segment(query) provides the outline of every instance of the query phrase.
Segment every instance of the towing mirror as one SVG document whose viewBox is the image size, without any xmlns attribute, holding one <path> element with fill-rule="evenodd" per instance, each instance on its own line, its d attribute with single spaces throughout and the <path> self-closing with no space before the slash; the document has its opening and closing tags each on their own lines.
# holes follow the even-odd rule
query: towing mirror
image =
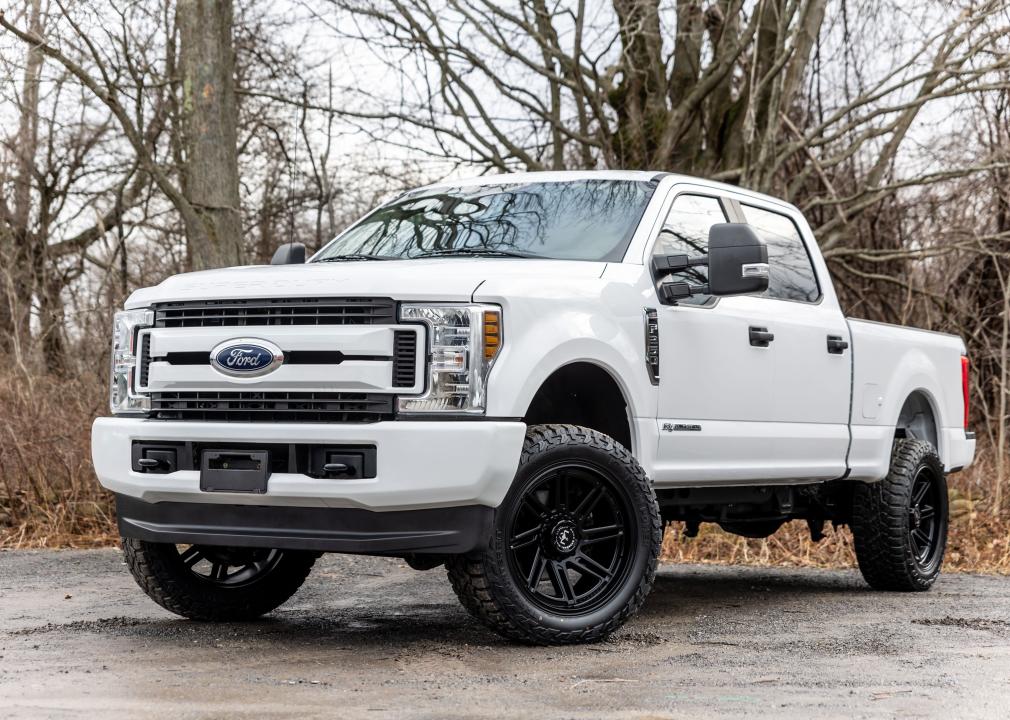
<svg viewBox="0 0 1010 720">
<path fill-rule="evenodd" d="M 709 294 L 717 296 L 739 295 L 763 292 L 768 288 L 769 270 L 767 247 L 749 225 L 740 223 L 713 224 L 709 233 L 709 254 L 708 258 L 709 278 Z"/>
<path fill-rule="evenodd" d="M 742 223 L 724 223 L 713 225 L 709 232 L 709 255 L 691 258 L 686 255 L 675 255 L 655 256 L 652 261 L 652 269 L 656 279 L 694 267 L 708 267 L 708 284 L 699 285 L 680 280 L 660 284 L 660 295 L 663 301 L 672 304 L 696 294 L 707 294 L 715 296 L 739 295 L 763 292 L 768 287 L 769 269 L 766 246 L 749 225 Z"/>
<path fill-rule="evenodd" d="M 306 257 L 306 248 L 302 243 L 292 242 L 283 244 L 278 247 L 271 259 L 271 265 L 301 264 L 305 263 Z"/>
</svg>

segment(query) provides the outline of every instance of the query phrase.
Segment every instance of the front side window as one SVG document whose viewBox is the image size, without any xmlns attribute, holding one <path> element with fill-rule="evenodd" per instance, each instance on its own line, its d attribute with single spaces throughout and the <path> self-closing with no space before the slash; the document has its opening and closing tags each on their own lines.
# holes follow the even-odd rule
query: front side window
<svg viewBox="0 0 1010 720">
<path fill-rule="evenodd" d="M 709 196 L 684 194 L 677 196 L 657 239 L 654 250 L 654 255 L 687 255 L 691 258 L 708 254 L 709 231 L 714 224 L 725 223 L 727 219 L 719 200 Z M 666 276 L 662 281 L 682 281 L 694 284 L 708 284 L 707 267 L 695 267 Z M 679 300 L 678 304 L 702 305 L 709 301 L 710 295 L 694 295 L 689 298 Z"/>
<path fill-rule="evenodd" d="M 315 262 L 354 258 L 403 259 L 459 255 L 493 255 L 614 262 L 622 261 L 632 236 L 655 189 L 655 182 L 619 180 L 577 180 L 439 188 L 413 191 L 378 209 L 363 221 L 337 237 L 311 260 Z"/>
<path fill-rule="evenodd" d="M 741 205 L 748 223 L 767 245 L 769 264 L 769 284 L 765 297 L 806 302 L 816 302 L 821 295 L 815 273 L 800 233 L 794 222 L 785 215 L 748 205 Z"/>
</svg>

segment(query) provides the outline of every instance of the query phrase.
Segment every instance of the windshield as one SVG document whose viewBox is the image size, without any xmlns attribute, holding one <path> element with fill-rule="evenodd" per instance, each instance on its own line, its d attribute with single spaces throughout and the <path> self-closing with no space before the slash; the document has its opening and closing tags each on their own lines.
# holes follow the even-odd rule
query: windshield
<svg viewBox="0 0 1010 720">
<path fill-rule="evenodd" d="M 618 180 L 581 180 L 577 181 L 451 187 L 414 191 L 378 209 L 357 225 L 337 237 L 313 258 L 313 262 L 377 258 L 396 259 L 459 255 L 487 255 L 620 262 L 654 189 L 653 182 Z"/>
</svg>

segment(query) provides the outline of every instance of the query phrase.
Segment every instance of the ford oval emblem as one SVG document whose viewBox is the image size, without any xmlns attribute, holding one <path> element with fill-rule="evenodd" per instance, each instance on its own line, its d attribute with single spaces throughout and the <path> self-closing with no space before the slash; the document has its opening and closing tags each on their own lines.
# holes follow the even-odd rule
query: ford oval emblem
<svg viewBox="0 0 1010 720">
<path fill-rule="evenodd" d="M 263 375 L 274 370 L 284 362 L 284 352 L 277 346 L 267 341 L 258 339 L 233 339 L 220 344 L 210 352 L 210 362 L 213 367 L 224 374 L 236 377 L 254 377 Z"/>
</svg>

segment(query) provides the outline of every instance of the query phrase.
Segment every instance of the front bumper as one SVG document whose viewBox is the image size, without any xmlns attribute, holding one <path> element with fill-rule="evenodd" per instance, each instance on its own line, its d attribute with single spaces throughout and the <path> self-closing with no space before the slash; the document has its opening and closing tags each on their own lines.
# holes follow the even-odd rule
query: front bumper
<svg viewBox="0 0 1010 720">
<path fill-rule="evenodd" d="M 466 506 L 497 507 L 504 498 L 517 469 L 526 426 L 518 421 L 393 421 L 370 424 L 278 424 L 175 422 L 116 417 L 96 419 L 92 433 L 92 452 L 95 471 L 102 485 L 116 494 L 150 503 L 174 503 L 319 508 L 356 508 L 382 512 Z M 368 445 L 376 446 L 376 477 L 365 479 L 323 479 L 295 473 L 272 473 L 266 494 L 202 492 L 198 470 L 182 470 L 166 474 L 136 473 L 131 467 L 131 448 L 134 440 L 215 442 L 225 447 L 230 443 L 304 443 Z"/>
<path fill-rule="evenodd" d="M 116 495 L 120 535 L 152 542 L 253 547 L 383 555 L 464 553 L 488 544 L 494 517 L 494 508 L 472 505 L 446 508 L 377 512 L 353 508 L 283 507 L 175 502 L 148 503 L 125 495 Z"/>
</svg>

